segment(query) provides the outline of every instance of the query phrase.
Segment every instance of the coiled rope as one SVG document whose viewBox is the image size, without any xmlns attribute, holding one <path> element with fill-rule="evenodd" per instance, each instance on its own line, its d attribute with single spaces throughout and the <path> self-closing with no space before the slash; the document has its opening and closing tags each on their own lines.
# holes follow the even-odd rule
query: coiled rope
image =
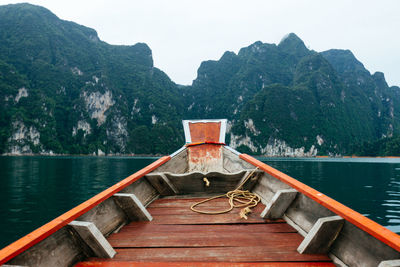
<svg viewBox="0 0 400 267">
<path fill-rule="evenodd" d="M 258 168 L 257 167 L 239 184 L 235 190 L 230 191 L 225 194 L 209 198 L 196 203 L 191 206 L 190 209 L 195 212 L 205 214 L 221 214 L 229 212 L 235 208 L 242 208 L 239 214 L 241 218 L 248 219 L 247 214 L 250 213 L 252 208 L 256 206 L 261 200 L 259 196 L 255 193 L 249 192 L 251 191 L 241 189 L 246 182 L 250 179 Z M 228 198 L 230 208 L 224 210 L 218 211 L 213 211 L 201 210 L 194 208 L 197 206 L 206 202 L 219 198 L 223 198 L 224 197 Z"/>
</svg>

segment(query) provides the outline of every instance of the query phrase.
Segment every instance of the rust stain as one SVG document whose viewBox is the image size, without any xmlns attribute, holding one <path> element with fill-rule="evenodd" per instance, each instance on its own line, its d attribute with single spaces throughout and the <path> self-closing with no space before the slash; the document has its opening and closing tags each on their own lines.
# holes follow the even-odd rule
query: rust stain
<svg viewBox="0 0 400 267">
<path fill-rule="evenodd" d="M 218 170 L 222 165 L 222 155 L 221 146 L 219 145 L 204 144 L 199 146 L 190 147 L 188 148 L 189 156 L 189 167 L 191 171 L 197 170 L 198 171 L 203 171 Z"/>
<path fill-rule="evenodd" d="M 221 151 L 220 146 L 216 145 L 204 144 L 204 145 L 192 147 L 189 148 L 189 152 L 190 158 L 193 163 L 198 163 L 203 161 L 207 161 L 212 159 L 216 159 L 221 157 Z"/>
<path fill-rule="evenodd" d="M 222 122 L 210 122 L 204 123 L 189 123 L 189 126 L 191 138 L 191 142 L 201 142 L 206 141 L 219 142 L 221 123 Z"/>
</svg>

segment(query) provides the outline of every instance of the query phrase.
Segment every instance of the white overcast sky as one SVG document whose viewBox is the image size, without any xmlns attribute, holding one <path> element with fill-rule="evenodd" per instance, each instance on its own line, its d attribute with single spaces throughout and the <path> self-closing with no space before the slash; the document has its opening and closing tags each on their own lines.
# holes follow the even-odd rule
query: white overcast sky
<svg viewBox="0 0 400 267">
<path fill-rule="evenodd" d="M 245 1 L 227 0 L 145 0 L 141 1 L 131 0 L 115 0 L 111 1 L 99 0 L 70 0 L 66 1 L 52 0 L 31 0 L 30 3 L 40 5 L 49 9 L 61 19 L 68 20 L 93 28 L 98 32 L 100 38 L 107 43 L 131 45 L 140 42 L 147 43 L 152 50 L 155 66 L 167 73 L 174 82 L 181 84 L 190 84 L 196 77 L 198 67 L 202 61 L 220 58 L 225 50 L 236 52 L 241 48 L 247 46 L 259 40 L 265 43 L 278 43 L 287 33 L 294 32 L 302 39 L 309 48 L 319 52 L 333 48 L 350 49 L 371 73 L 383 71 L 389 85 L 400 85 L 400 1 L 396 0 L 352 0 L 274 0 L 249 0 Z M 0 0 L 0 5 L 22 2 L 16 1 Z"/>
</svg>

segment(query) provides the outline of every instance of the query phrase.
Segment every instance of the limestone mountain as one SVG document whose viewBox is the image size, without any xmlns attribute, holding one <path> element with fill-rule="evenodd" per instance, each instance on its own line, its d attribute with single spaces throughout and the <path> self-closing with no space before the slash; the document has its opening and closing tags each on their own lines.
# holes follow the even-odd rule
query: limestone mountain
<svg viewBox="0 0 400 267">
<path fill-rule="evenodd" d="M 399 93 L 396 87 L 389 88 L 382 73 L 370 74 L 350 51 L 332 50 L 320 53 L 308 50 L 301 39 L 292 33 L 287 36 L 277 45 L 258 42 L 240 50 L 237 55 L 231 52 L 225 53 L 219 61 L 209 61 L 201 63 L 197 78 L 194 82 L 187 106 L 193 118 L 203 113 L 208 117 L 226 117 L 231 120 L 230 145 L 250 153 L 285 156 L 294 155 L 339 154 L 352 153 L 354 145 L 399 133 Z"/>
<path fill-rule="evenodd" d="M 101 41 L 94 30 L 68 21 L 61 20 L 45 8 L 26 4 L 0 6 L 0 153 L 72 153 L 76 154 L 99 153 L 166 153 L 180 146 L 184 141 L 179 129 L 182 105 L 178 98 L 179 94 L 176 84 L 164 73 L 153 66 L 152 53 L 148 46 L 140 43 L 132 46 L 113 46 Z"/>
<path fill-rule="evenodd" d="M 110 45 L 100 40 L 96 31 L 78 24 L 60 19 L 45 8 L 28 4 L 0 5 L 0 154 L 42 153 L 99 154 L 164 154 L 172 152 L 184 143 L 181 125 L 181 119 L 212 118 L 227 118 L 229 122 L 227 143 L 243 152 L 280 156 L 296 155 L 339 154 L 351 153 L 367 142 L 374 142 L 384 137 L 396 136 L 400 130 L 400 88 L 388 86 L 382 73 L 370 74 L 351 52 L 346 50 L 331 50 L 320 53 L 308 49 L 302 40 L 293 33 L 286 36 L 278 45 L 257 42 L 241 49 L 238 53 L 225 52 L 219 60 L 203 62 L 199 68 L 197 77 L 191 86 L 181 86 L 176 84 L 163 72 L 153 66 L 152 52 L 146 44 L 140 43 L 130 46 Z"/>
</svg>

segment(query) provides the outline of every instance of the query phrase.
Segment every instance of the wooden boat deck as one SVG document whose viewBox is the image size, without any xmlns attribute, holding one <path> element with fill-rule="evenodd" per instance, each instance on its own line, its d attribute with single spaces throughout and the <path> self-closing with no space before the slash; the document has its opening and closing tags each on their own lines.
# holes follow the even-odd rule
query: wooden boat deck
<svg viewBox="0 0 400 267">
<path fill-rule="evenodd" d="M 261 218 L 260 214 L 265 207 L 261 202 L 249 216 L 249 220 L 239 219 L 239 209 L 235 209 L 229 213 L 217 215 L 206 215 L 196 213 L 190 210 L 190 206 L 201 199 L 197 198 L 163 198 L 154 201 L 146 208 L 154 218 L 151 222 L 132 222 L 124 227 L 117 233 L 110 235 L 107 239 L 117 252 L 116 256 L 111 259 L 90 258 L 86 261 L 78 263 L 77 267 L 90 266 L 135 266 L 144 264 L 146 266 L 155 265 L 160 266 L 207 266 L 211 265 L 226 266 L 252 266 L 256 265 L 269 266 L 334 266 L 330 258 L 326 255 L 299 254 L 296 249 L 304 238 L 283 220 L 270 221 Z M 220 209 L 228 206 L 227 199 L 218 199 L 200 206 L 206 209 Z"/>
</svg>

